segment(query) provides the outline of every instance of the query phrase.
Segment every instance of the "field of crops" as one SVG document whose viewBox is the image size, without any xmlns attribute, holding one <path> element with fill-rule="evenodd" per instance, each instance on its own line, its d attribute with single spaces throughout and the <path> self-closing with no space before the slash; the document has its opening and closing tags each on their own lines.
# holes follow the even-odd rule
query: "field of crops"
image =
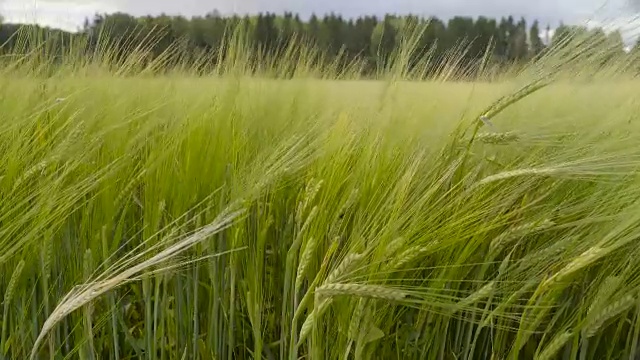
<svg viewBox="0 0 640 360">
<path fill-rule="evenodd" d="M 612 66 L 594 70 L 592 58 L 570 57 L 561 51 L 497 82 L 407 81 L 394 69 L 379 80 L 323 79 L 306 72 L 284 81 L 230 67 L 214 76 L 195 77 L 183 69 L 172 74 L 121 76 L 96 64 L 76 65 L 43 74 L 40 60 L 22 61 L 0 72 L 0 359 L 532 359 L 637 359 L 640 351 L 640 82 Z"/>
</svg>

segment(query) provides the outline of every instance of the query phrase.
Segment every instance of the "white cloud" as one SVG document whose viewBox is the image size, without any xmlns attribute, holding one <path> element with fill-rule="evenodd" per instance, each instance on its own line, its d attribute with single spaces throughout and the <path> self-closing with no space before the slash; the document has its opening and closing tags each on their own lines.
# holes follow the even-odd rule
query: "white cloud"
<svg viewBox="0 0 640 360">
<path fill-rule="evenodd" d="M 27 0 L 0 0 L 0 14 L 4 17 L 6 22 L 27 23 L 36 23 L 44 26 L 48 26 L 60 28 L 71 31 L 76 30 L 81 26 L 86 18 L 92 18 L 95 13 L 113 12 L 118 10 L 114 7 L 100 1 L 62 0 L 41 1 Z"/>
<path fill-rule="evenodd" d="M 640 13 L 635 15 L 622 15 L 614 18 L 596 19 L 591 20 L 586 23 L 587 27 L 592 28 L 601 28 L 608 32 L 615 31 L 619 31 L 622 35 L 624 41 L 627 46 L 635 45 L 635 43 L 640 35 Z"/>
</svg>

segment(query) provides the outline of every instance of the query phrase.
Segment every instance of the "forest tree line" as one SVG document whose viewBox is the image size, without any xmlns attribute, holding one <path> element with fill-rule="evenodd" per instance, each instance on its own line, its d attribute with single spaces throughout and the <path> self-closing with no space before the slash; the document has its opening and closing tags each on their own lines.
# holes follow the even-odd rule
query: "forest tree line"
<svg viewBox="0 0 640 360">
<path fill-rule="evenodd" d="M 276 54 L 284 52 L 293 39 L 312 45 L 323 51 L 327 62 L 340 58 L 345 63 L 360 61 L 372 68 L 386 61 L 407 35 L 407 29 L 420 29 L 414 33 L 413 46 L 418 57 L 427 55 L 440 60 L 457 49 L 460 63 L 465 64 L 476 63 L 487 55 L 492 62 L 509 64 L 531 60 L 571 33 L 582 32 L 608 43 L 610 48 L 622 53 L 624 46 L 620 32 L 605 33 L 602 29 L 590 29 L 562 25 L 555 29 L 553 36 L 548 25 L 543 28 L 537 20 L 529 24 L 524 18 L 504 17 L 498 20 L 485 17 L 454 17 L 446 21 L 435 17 L 427 18 L 387 15 L 383 17 L 365 16 L 353 19 L 331 14 L 320 17 L 314 15 L 307 19 L 291 13 L 279 15 L 269 13 L 250 16 L 222 16 L 215 11 L 204 16 L 188 18 L 180 16 L 154 16 L 136 17 L 122 13 L 96 16 L 92 19 L 88 19 L 78 33 L 68 33 L 46 28 L 44 37 L 69 39 L 59 44 L 69 43 L 74 36 L 86 39 L 88 46 L 96 47 L 100 40 L 107 38 L 114 44 L 127 44 L 120 47 L 121 57 L 140 48 L 137 44 L 153 39 L 149 52 L 151 58 L 159 56 L 177 43 L 181 43 L 188 54 L 214 54 L 224 48 L 225 37 L 231 33 L 231 29 L 241 29 L 247 46 L 266 54 Z M 4 24 L 0 29 L 0 41 L 6 49 L 15 47 L 18 38 L 15 34 L 21 26 L 13 24 Z M 210 56 L 210 62 L 219 61 L 220 56 Z"/>
</svg>

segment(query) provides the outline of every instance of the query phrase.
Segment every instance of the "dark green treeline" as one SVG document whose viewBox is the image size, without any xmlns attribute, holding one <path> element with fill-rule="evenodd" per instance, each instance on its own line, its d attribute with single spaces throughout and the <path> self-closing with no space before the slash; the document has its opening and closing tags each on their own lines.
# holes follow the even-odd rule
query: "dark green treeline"
<svg viewBox="0 0 640 360">
<path fill-rule="evenodd" d="M 126 14 L 98 15 L 87 21 L 79 33 L 73 34 L 47 29 L 45 36 L 59 38 L 58 44 L 72 43 L 74 37 L 83 37 L 91 50 L 107 37 L 113 44 L 119 44 L 119 56 L 126 57 L 128 53 L 140 49 L 139 44 L 146 42 L 150 44 L 147 48 L 149 57 L 156 59 L 179 42 L 186 54 L 209 54 L 208 60 L 212 65 L 223 57 L 215 55 L 225 52 L 224 41 L 233 32 L 243 34 L 244 43 L 258 53 L 274 55 L 287 53 L 287 47 L 294 39 L 300 43 L 311 44 L 324 52 L 324 61 L 330 62 L 338 60 L 347 65 L 356 61 L 364 65 L 365 71 L 372 71 L 392 58 L 394 52 L 407 38 L 407 33 L 413 33 L 412 45 L 416 59 L 428 56 L 435 60 L 442 59 L 455 52 L 460 63 L 464 65 L 477 63 L 485 57 L 495 64 L 510 64 L 527 61 L 541 54 L 549 45 L 561 41 L 562 37 L 577 30 L 590 33 L 613 44 L 611 48 L 621 52 L 623 48 L 622 38 L 618 32 L 606 34 L 600 29 L 587 30 L 574 27 L 560 26 L 553 37 L 548 37 L 547 24 L 543 29 L 537 21 L 528 24 L 525 20 L 506 17 L 500 19 L 457 17 L 444 21 L 435 17 L 427 19 L 414 16 L 365 16 L 353 19 L 334 14 L 304 19 L 292 13 L 225 17 L 214 12 L 205 16 L 189 18 L 174 16 L 134 17 Z M 5 49 L 16 47 L 18 25 L 4 24 L 0 30 L 0 39 Z"/>
</svg>

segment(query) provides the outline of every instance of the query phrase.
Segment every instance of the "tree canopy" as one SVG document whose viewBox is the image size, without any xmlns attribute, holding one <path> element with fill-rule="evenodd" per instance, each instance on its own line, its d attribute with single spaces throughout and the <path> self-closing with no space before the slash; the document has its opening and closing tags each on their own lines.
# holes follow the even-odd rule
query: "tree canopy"
<svg viewBox="0 0 640 360">
<path fill-rule="evenodd" d="M 383 17 L 367 16 L 351 19 L 332 13 L 321 17 L 314 15 L 304 21 L 300 16 L 290 13 L 280 15 L 265 13 L 252 16 L 236 16 L 224 17 L 215 11 L 205 15 L 191 18 L 168 15 L 136 17 L 123 13 L 96 16 L 86 21 L 83 29 L 77 34 L 64 33 L 63 37 L 84 37 L 90 46 L 96 47 L 108 40 L 112 44 L 120 44 L 120 56 L 125 56 L 134 51 L 139 50 L 142 43 L 146 43 L 151 57 L 158 57 L 179 42 L 187 54 L 217 54 L 208 58 L 212 62 L 218 62 L 224 52 L 224 39 L 240 28 L 247 46 L 263 54 L 282 54 L 294 39 L 300 43 L 310 44 L 322 50 L 327 61 L 334 61 L 339 58 L 348 64 L 358 59 L 371 70 L 385 65 L 408 33 L 413 34 L 412 43 L 414 50 L 413 57 L 420 58 L 428 55 L 433 59 L 442 59 L 455 52 L 461 65 L 477 63 L 488 54 L 491 62 L 501 64 L 527 61 L 544 52 L 549 43 L 554 44 L 562 43 L 571 32 L 583 32 L 613 43 L 622 51 L 622 38 L 618 32 L 607 36 L 599 29 L 591 30 L 561 25 L 551 40 L 544 34 L 538 21 L 528 24 L 524 18 L 518 19 L 511 16 L 498 19 L 461 17 L 454 17 L 446 21 L 434 17 L 428 18 L 388 15 Z M 18 25 L 4 24 L 0 30 L 0 42 L 9 47 L 15 44 Z"/>
</svg>

